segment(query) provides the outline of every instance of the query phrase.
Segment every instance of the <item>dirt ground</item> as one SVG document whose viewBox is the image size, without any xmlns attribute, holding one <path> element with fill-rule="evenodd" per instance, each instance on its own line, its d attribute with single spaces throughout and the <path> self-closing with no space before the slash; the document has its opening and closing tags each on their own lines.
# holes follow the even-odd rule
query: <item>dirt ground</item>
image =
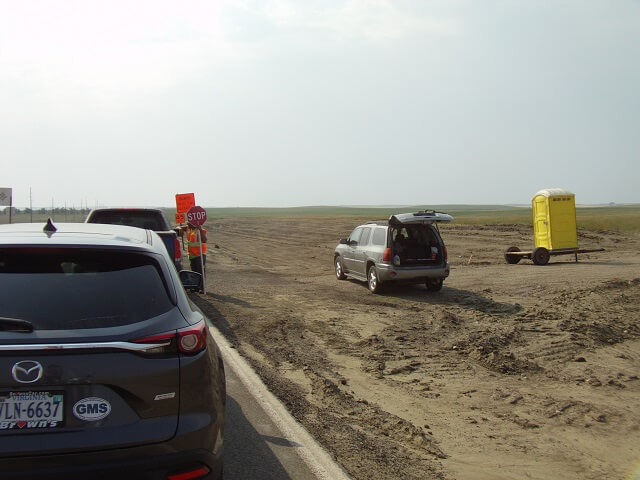
<svg viewBox="0 0 640 480">
<path fill-rule="evenodd" d="M 533 241 L 530 226 L 469 226 L 453 224 L 441 227 L 453 269 L 441 292 L 427 292 L 423 285 L 390 287 L 381 295 L 370 294 L 363 282 L 337 280 L 332 269 L 333 252 L 339 238 L 347 236 L 359 219 L 289 218 L 209 220 L 208 294 L 193 296 L 196 302 L 248 360 L 288 409 L 329 450 L 354 479 L 635 479 L 640 469 L 640 237 L 614 233 L 580 231 L 580 247 L 605 247 L 605 252 L 581 255 L 577 264 L 571 256 L 555 256 L 547 266 L 535 266 L 527 259 L 516 265 L 505 264 L 502 251 L 509 246 L 529 247 Z"/>
</svg>

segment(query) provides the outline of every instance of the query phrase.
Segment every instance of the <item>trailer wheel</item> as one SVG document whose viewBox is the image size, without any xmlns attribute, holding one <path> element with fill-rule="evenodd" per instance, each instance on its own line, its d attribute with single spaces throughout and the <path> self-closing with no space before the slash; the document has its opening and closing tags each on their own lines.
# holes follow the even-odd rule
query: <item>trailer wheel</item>
<svg viewBox="0 0 640 480">
<path fill-rule="evenodd" d="M 546 248 L 542 247 L 538 247 L 533 250 L 531 258 L 534 264 L 537 265 L 546 265 L 549 261 L 550 257 L 550 253 Z"/>
<path fill-rule="evenodd" d="M 522 258 L 521 256 L 515 255 L 510 255 L 507 253 L 514 252 L 519 252 L 521 251 L 518 247 L 514 246 L 512 246 L 506 249 L 504 257 L 507 263 L 512 264 L 517 264 Z"/>
</svg>

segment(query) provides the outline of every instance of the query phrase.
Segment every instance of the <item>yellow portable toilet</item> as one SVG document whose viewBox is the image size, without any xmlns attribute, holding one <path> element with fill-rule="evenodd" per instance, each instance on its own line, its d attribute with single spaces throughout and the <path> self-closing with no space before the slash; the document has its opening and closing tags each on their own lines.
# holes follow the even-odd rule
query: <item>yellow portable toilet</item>
<svg viewBox="0 0 640 480">
<path fill-rule="evenodd" d="M 550 251 L 557 251 L 565 249 L 578 249 L 575 198 L 575 194 L 559 188 L 542 189 L 535 194 L 532 200 L 532 204 L 535 248 L 542 247 Z"/>
</svg>

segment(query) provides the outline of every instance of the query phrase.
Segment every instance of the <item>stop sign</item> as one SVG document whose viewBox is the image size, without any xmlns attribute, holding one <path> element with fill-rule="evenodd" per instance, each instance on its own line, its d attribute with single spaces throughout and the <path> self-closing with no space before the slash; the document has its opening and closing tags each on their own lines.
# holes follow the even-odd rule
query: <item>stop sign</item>
<svg viewBox="0 0 640 480">
<path fill-rule="evenodd" d="M 193 206 L 186 212 L 186 218 L 187 222 L 193 224 L 191 225 L 199 226 L 203 225 L 207 219 L 206 211 L 202 207 L 198 206 Z"/>
</svg>

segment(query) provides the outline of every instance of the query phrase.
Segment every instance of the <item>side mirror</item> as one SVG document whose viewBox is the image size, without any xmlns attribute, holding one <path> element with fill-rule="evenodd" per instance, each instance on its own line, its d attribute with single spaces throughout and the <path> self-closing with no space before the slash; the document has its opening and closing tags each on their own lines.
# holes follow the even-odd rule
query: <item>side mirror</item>
<svg viewBox="0 0 640 480">
<path fill-rule="evenodd" d="M 346 238 L 342 238 L 339 240 L 339 244 L 348 244 L 348 240 Z"/>
<path fill-rule="evenodd" d="M 183 287 L 188 291 L 201 291 L 203 283 L 202 275 L 196 272 L 188 270 L 183 270 L 178 273 Z"/>
</svg>

